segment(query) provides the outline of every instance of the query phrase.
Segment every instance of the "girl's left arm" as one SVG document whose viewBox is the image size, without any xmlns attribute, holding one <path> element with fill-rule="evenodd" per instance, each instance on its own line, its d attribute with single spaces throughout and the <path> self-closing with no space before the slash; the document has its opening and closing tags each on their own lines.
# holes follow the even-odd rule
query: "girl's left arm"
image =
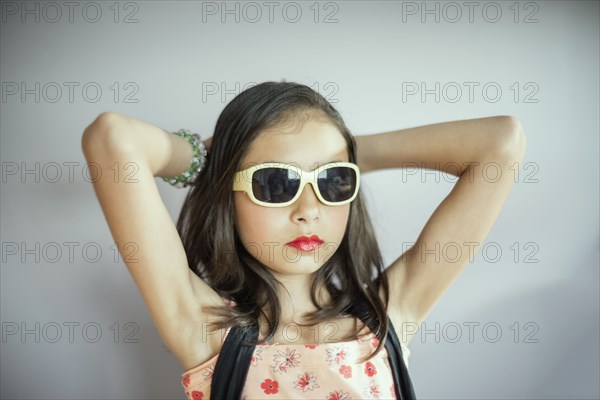
<svg viewBox="0 0 600 400">
<path fill-rule="evenodd" d="M 370 135 L 355 136 L 357 148 L 357 162 L 362 173 L 387 168 L 425 168 L 446 172 L 459 177 L 452 190 L 434 211 L 413 246 L 392 263 L 386 270 L 390 285 L 390 299 L 388 311 L 393 323 L 401 321 L 420 324 L 456 278 L 469 262 L 492 228 L 514 184 L 514 170 L 519 170 L 518 164 L 524 157 L 526 142 L 522 127 L 516 118 L 509 116 L 490 117 L 441 123 Z M 460 257 L 451 260 L 439 253 L 449 243 L 460 248 Z"/>
</svg>

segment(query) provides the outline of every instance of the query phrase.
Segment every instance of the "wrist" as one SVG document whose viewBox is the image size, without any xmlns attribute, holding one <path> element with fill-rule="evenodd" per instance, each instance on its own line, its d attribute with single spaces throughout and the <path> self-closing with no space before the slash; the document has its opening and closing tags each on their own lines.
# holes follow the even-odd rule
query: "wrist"
<svg viewBox="0 0 600 400">
<path fill-rule="evenodd" d="M 203 169 L 206 163 L 207 153 L 207 147 L 198 134 L 185 129 L 180 129 L 172 134 L 178 135 L 190 144 L 192 148 L 192 158 L 188 168 L 182 173 L 180 175 L 163 177 L 162 180 L 178 188 L 184 188 L 192 184 Z"/>
</svg>

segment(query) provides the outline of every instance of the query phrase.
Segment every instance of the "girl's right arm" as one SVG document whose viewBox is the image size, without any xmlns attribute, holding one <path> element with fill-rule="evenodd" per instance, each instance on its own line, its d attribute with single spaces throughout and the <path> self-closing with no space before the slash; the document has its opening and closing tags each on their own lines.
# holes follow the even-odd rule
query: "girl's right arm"
<svg viewBox="0 0 600 400">
<path fill-rule="evenodd" d="M 192 146 L 182 138 L 150 124 L 115 113 L 103 113 L 85 129 L 82 139 L 82 148 L 92 174 L 93 186 L 112 234 L 126 265 L 138 288 L 166 346 L 181 359 L 186 353 L 186 337 L 191 341 L 206 319 L 201 306 L 208 305 L 224 305 L 220 296 L 188 267 L 185 251 L 174 223 L 160 196 L 155 180 L 157 176 L 177 176 L 190 167 L 192 156 Z M 209 147 L 210 139 L 204 143 Z"/>
</svg>

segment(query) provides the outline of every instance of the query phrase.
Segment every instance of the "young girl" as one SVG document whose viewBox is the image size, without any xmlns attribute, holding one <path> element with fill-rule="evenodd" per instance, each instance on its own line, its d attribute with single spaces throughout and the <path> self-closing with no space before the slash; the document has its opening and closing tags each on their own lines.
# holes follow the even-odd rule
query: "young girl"
<svg viewBox="0 0 600 400">
<path fill-rule="evenodd" d="M 236 365 L 243 378 L 242 398 L 390 399 L 415 397 L 407 374 L 400 383 L 386 346 L 395 327 L 401 342 L 401 368 L 408 366 L 408 344 L 419 325 L 469 261 L 491 229 L 514 183 L 508 169 L 523 158 L 526 140 L 516 118 L 501 116 L 449 122 L 371 135 L 353 136 L 334 107 L 307 86 L 289 82 L 264 82 L 241 93 L 227 105 L 218 119 L 213 137 L 203 142 L 183 129 L 174 134 L 142 121 L 114 113 L 103 113 L 86 128 L 81 142 L 86 159 L 104 172 L 119 168 L 130 172 L 117 181 L 105 174 L 94 182 L 94 188 L 114 238 L 152 316 L 161 337 L 183 366 L 182 383 L 188 399 L 209 399 L 216 385 L 230 384 L 212 379 L 221 350 L 232 328 L 248 331 L 254 325 L 260 333 L 253 343 L 250 365 Z M 415 167 L 439 170 L 459 177 L 453 189 L 433 213 L 413 246 L 385 269 L 360 188 L 360 175 L 377 169 Z M 191 185 L 176 227 L 159 196 L 155 176 L 174 184 Z M 443 250 L 448 243 L 460 249 L 451 260 Z M 360 303 L 370 310 L 360 318 L 351 310 Z M 134 244 L 138 250 L 135 257 L 128 257 Z M 400 184 L 399 179 L 392 179 L 389 188 Z M 381 187 L 380 196 L 392 192 Z M 495 174 L 486 173 L 493 164 Z"/>
</svg>

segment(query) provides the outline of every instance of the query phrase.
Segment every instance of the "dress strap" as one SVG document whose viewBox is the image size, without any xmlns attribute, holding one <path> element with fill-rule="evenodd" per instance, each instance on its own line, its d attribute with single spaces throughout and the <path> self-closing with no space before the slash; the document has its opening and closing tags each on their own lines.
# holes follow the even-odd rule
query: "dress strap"
<svg viewBox="0 0 600 400">
<path fill-rule="evenodd" d="M 211 399 L 239 399 L 243 390 L 248 371 L 255 346 L 249 343 L 256 341 L 259 331 L 258 324 L 254 324 L 248 328 L 244 329 L 236 325 L 227 336 L 225 340 L 213 371 L 213 377 L 211 383 Z"/>
</svg>

